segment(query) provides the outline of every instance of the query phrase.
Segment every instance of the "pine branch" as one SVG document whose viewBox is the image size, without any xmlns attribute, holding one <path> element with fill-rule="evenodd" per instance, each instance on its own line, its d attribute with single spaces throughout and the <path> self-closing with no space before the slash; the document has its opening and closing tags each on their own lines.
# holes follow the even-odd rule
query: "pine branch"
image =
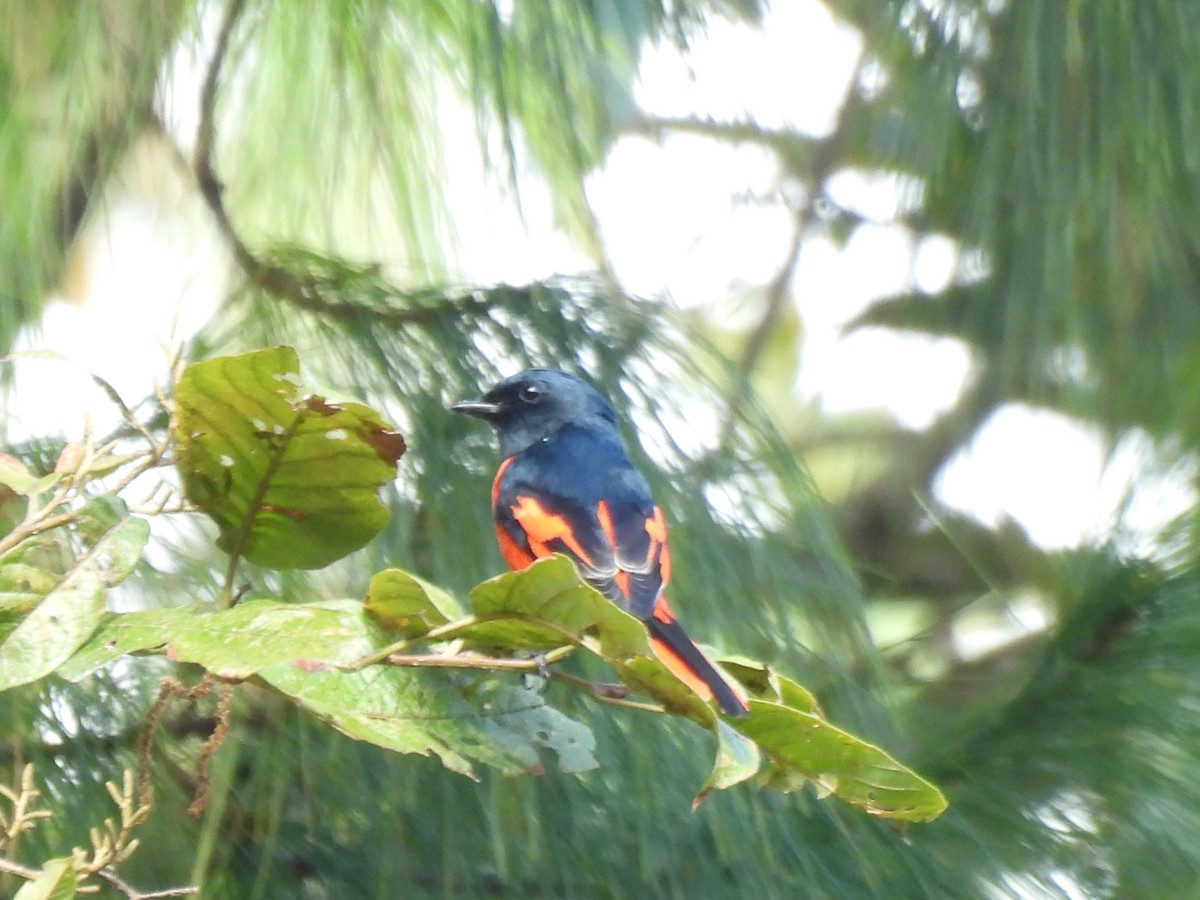
<svg viewBox="0 0 1200 900">
<path fill-rule="evenodd" d="M 418 308 L 403 308 L 393 305 L 367 306 L 330 297 L 331 288 L 337 288 L 335 279 L 302 274 L 272 263 L 250 250 L 233 223 L 223 200 L 224 187 L 216 172 L 213 160 L 216 137 L 215 121 L 217 98 L 232 36 L 245 9 L 245 0 L 232 0 L 226 10 L 213 55 L 209 63 L 201 93 L 199 122 L 192 162 L 192 169 L 198 188 L 237 264 L 249 282 L 274 297 L 323 318 L 353 323 L 366 319 L 393 326 L 430 324 L 444 316 L 484 312 L 494 304 L 490 298 L 471 293 L 440 303 Z M 390 291 L 394 302 L 400 292 Z"/>
</svg>

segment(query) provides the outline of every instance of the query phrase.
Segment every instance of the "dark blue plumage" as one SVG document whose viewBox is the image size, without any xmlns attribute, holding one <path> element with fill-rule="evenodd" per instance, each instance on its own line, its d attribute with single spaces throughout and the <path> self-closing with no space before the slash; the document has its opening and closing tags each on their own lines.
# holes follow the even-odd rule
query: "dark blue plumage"
<svg viewBox="0 0 1200 900">
<path fill-rule="evenodd" d="M 598 392 L 580 378 L 555 370 L 531 369 L 501 381 L 479 400 L 454 405 L 455 410 L 487 420 L 498 432 L 503 460 L 492 487 L 492 503 L 500 550 L 511 567 L 520 569 L 539 558 L 562 552 L 574 560 L 582 575 L 613 601 L 647 623 L 656 655 L 701 697 L 717 700 L 724 713 L 737 716 L 749 712 L 742 694 L 707 660 L 678 624 L 663 592 L 672 572 L 665 519 L 653 501 L 648 484 L 632 464 L 618 433 L 614 410 Z"/>
</svg>

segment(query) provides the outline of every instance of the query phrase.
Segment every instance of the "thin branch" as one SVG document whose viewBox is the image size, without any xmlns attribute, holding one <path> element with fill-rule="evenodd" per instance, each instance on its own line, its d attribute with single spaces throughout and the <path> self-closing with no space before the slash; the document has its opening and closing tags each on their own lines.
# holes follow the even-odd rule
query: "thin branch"
<svg viewBox="0 0 1200 900">
<path fill-rule="evenodd" d="M 829 137 L 813 140 L 788 130 L 766 129 L 749 122 L 720 122 L 713 119 L 644 117 L 630 131 L 659 139 L 669 132 L 698 135 L 735 143 L 757 143 L 775 151 L 786 170 L 809 183 L 810 189 L 805 203 L 795 210 L 793 230 L 788 249 L 776 273 L 766 287 L 764 308 L 760 319 L 747 338 L 739 357 L 737 367 L 743 379 L 747 378 L 757 366 L 771 333 L 785 310 L 789 295 L 788 289 L 798 263 L 804 236 L 810 227 L 821 218 L 820 206 L 828 201 L 821 189 L 841 161 L 847 120 L 859 110 L 865 101 L 859 94 L 851 93 L 842 106 L 835 129 Z M 734 385 L 725 405 L 726 413 L 722 433 L 727 438 L 733 427 L 741 393 Z"/>
<path fill-rule="evenodd" d="M 245 10 L 245 0 L 231 0 L 227 8 L 201 91 L 199 124 L 192 162 L 192 170 L 202 197 L 211 212 L 239 267 L 250 282 L 264 291 L 295 306 L 328 318 L 355 323 L 365 318 L 389 325 L 411 325 L 428 324 L 446 315 L 485 311 L 495 303 L 492 299 L 472 294 L 419 308 L 385 307 L 370 307 L 331 298 L 326 294 L 332 285 L 328 279 L 302 275 L 265 261 L 250 250 L 234 225 L 223 200 L 223 186 L 216 173 L 213 160 L 216 137 L 216 103 L 232 35 Z"/>
<path fill-rule="evenodd" d="M 106 868 L 93 873 L 95 876 L 105 881 L 126 895 L 129 900 L 164 900 L 170 898 L 198 895 L 200 889 L 196 886 L 186 886 L 146 892 L 135 888 L 110 869 Z M 0 856 L 0 872 L 20 877 L 28 881 L 34 881 L 42 875 L 42 870 L 24 866 Z"/>
<path fill-rule="evenodd" d="M 549 673 L 551 679 L 565 683 L 577 688 L 597 700 L 606 704 L 648 712 L 663 713 L 667 710 L 661 705 L 629 700 L 627 698 L 631 692 L 627 685 L 616 683 L 593 682 L 565 672 L 556 670 Z"/>
<path fill-rule="evenodd" d="M 516 617 L 509 614 L 495 614 L 486 616 L 469 615 L 434 628 L 422 635 L 401 640 L 364 656 L 344 668 L 348 671 L 356 671 L 382 661 L 407 649 L 416 644 L 447 639 L 462 630 L 483 622 Z"/>
<path fill-rule="evenodd" d="M 0 872 L 7 874 L 15 875 L 30 881 L 34 880 L 41 875 L 41 871 L 37 869 L 33 869 L 22 865 L 3 857 L 0 857 Z"/>
<path fill-rule="evenodd" d="M 16 527 L 0 541 L 0 554 L 4 553 L 21 542 L 36 535 L 76 520 L 82 513 L 82 509 L 75 509 L 56 515 L 21 524 Z"/>
<path fill-rule="evenodd" d="M 797 265 L 802 247 L 804 234 L 808 226 L 810 203 L 796 216 L 789 248 L 783 262 L 765 291 L 766 303 L 760 320 L 747 339 L 738 361 L 738 368 L 744 377 L 748 376 L 756 366 L 763 350 L 789 299 L 789 287 Z"/>
<path fill-rule="evenodd" d="M 385 658 L 392 665 L 411 667 L 478 669 L 488 670 L 533 672 L 540 671 L 564 658 L 576 649 L 574 645 L 567 645 L 533 657 L 523 659 L 485 656 L 474 654 L 443 655 L 431 654 L 416 655 L 390 654 Z"/>
<path fill-rule="evenodd" d="M 526 659 L 499 658 L 476 655 L 456 655 L 450 656 L 389 654 L 385 660 L 397 666 L 531 672 L 541 672 L 573 651 L 576 647 L 572 645 L 558 648 L 542 656 Z M 660 705 L 640 702 L 627 699 L 632 691 L 628 686 L 618 683 L 595 682 L 558 670 L 546 671 L 547 677 L 578 689 L 595 699 L 606 704 L 648 712 L 663 713 L 666 709 Z"/>
<path fill-rule="evenodd" d="M 136 889 L 122 879 L 112 869 L 103 869 L 95 874 L 123 893 L 131 900 L 160 900 L 160 898 L 169 898 L 189 896 L 199 895 L 199 887 L 191 885 L 154 891 L 144 892 Z"/>
</svg>

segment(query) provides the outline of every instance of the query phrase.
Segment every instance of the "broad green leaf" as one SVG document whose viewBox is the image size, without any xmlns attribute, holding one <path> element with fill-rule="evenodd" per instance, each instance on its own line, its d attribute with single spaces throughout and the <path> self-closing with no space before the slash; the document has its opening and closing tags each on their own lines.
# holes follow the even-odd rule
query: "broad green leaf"
<svg viewBox="0 0 1200 900">
<path fill-rule="evenodd" d="M 106 589 L 127 577 L 137 563 L 149 534 L 148 524 L 142 519 L 126 517 L 123 504 L 110 498 L 101 498 L 89 503 L 77 524 L 76 533 L 90 544 L 69 571 L 48 589 L 27 615 L 8 632 L 0 646 L 0 690 L 31 682 L 53 671 L 70 657 L 92 634 L 104 617 Z M 10 575 L 20 579 L 24 574 L 41 589 L 49 586 L 45 580 L 30 573 L 22 564 Z M 10 554 L 0 561 L 0 572 L 5 570 Z"/>
<path fill-rule="evenodd" d="M 188 498 L 218 523 L 220 548 L 270 568 L 320 568 L 363 546 L 387 523 L 388 513 L 377 494 L 396 475 L 396 462 L 405 450 L 402 437 L 369 408 L 358 404 L 332 404 L 303 392 L 298 383 L 298 358 L 291 347 L 279 347 L 192 364 L 184 372 L 176 388 L 177 463 Z"/>
<path fill-rule="evenodd" d="M 469 643 L 512 649 L 544 650 L 581 640 L 614 667 L 625 683 L 649 695 L 671 709 L 711 728 L 716 715 L 711 706 L 698 697 L 652 654 L 644 624 L 621 609 L 581 578 L 572 561 L 558 554 L 519 571 L 506 573 L 476 586 L 470 596 L 476 617 L 500 617 L 454 633 Z"/>
<path fill-rule="evenodd" d="M 285 663 L 259 672 L 260 678 L 348 736 L 400 752 L 437 756 L 446 768 L 474 778 L 474 764 L 484 764 L 510 775 L 541 772 L 539 746 L 557 750 L 561 770 L 576 771 L 592 767 L 592 738 L 587 728 L 544 706 L 541 697 L 528 690 L 485 690 L 470 703 L 445 678 L 400 667 L 374 666 L 357 672 L 313 671 Z"/>
<path fill-rule="evenodd" d="M 245 679 L 264 668 L 294 661 L 309 667 L 348 665 L 382 643 L 382 631 L 364 615 L 358 600 L 334 600 L 297 604 L 265 599 L 249 599 L 226 611 L 206 613 L 187 608 L 109 615 L 86 646 L 59 671 L 65 678 L 76 679 L 125 653 L 161 648 L 171 660 L 198 664 L 219 677 L 235 680 Z"/>
<path fill-rule="evenodd" d="M 377 619 L 388 629 L 412 637 L 424 635 L 432 628 L 444 624 L 453 619 L 461 618 L 464 614 L 457 600 L 446 591 L 402 570 L 393 568 L 381 571 L 372 577 L 363 605 L 367 612 Z"/>
<path fill-rule="evenodd" d="M 43 865 L 40 874 L 36 879 L 26 882 L 15 895 L 14 900 L 70 900 L 76 896 L 77 879 L 72 858 L 54 858 Z"/>
<path fill-rule="evenodd" d="M 656 700 L 673 713 L 690 718 L 706 728 L 713 728 L 717 717 L 714 707 L 699 697 L 654 656 L 642 656 L 614 664 L 623 682 Z"/>
<path fill-rule="evenodd" d="M 53 589 L 61 577 L 53 572 L 30 561 L 26 561 L 18 551 L 26 549 L 23 545 L 0 560 L 0 614 L 20 614 L 30 610 Z"/>
<path fill-rule="evenodd" d="M 92 635 L 75 654 L 58 668 L 56 674 L 69 681 L 79 681 L 104 665 L 124 655 L 163 648 L 168 641 L 173 629 L 182 628 L 188 619 L 204 619 L 213 616 L 193 606 L 166 609 L 149 610 L 118 614 L 108 613 Z"/>
<path fill-rule="evenodd" d="M 783 778 L 771 786 L 798 786 L 800 775 L 814 782 L 819 788 L 873 815 L 909 821 L 933 819 L 946 808 L 946 800 L 937 788 L 878 748 L 838 728 L 819 716 L 773 703 L 751 700 L 751 716 L 729 722 L 738 731 L 756 742 Z"/>
<path fill-rule="evenodd" d="M 806 688 L 764 664 L 741 656 L 721 656 L 716 658 L 725 671 L 732 675 L 756 698 L 779 703 L 803 711 L 821 714 L 819 705 L 814 695 Z"/>
<path fill-rule="evenodd" d="M 564 556 L 539 561 L 520 571 L 506 573 L 482 583 L 471 590 L 470 597 L 475 616 L 483 618 L 497 617 L 456 635 L 478 644 L 517 649 L 546 650 L 582 639 L 585 635 L 594 634 L 604 657 L 621 660 L 650 654 L 645 628 L 637 619 L 626 613 L 581 579 L 573 563 Z"/>
<path fill-rule="evenodd" d="M 712 772 L 693 801 L 693 811 L 697 808 L 711 791 L 730 788 L 751 778 L 758 773 L 761 763 L 761 755 L 757 746 L 753 741 L 740 734 L 724 721 L 717 720 L 715 728 L 717 740 L 717 753 Z"/>
<path fill-rule="evenodd" d="M 485 721 L 491 726 L 490 733 L 499 744 L 514 753 L 524 753 L 523 744 L 550 750 L 556 754 L 558 770 L 565 773 L 576 773 L 595 769 L 599 765 L 595 758 L 595 737 L 588 727 L 543 702 L 539 693 L 512 685 L 509 681 L 491 677 L 484 681 L 481 690 L 472 694 L 472 704 L 486 711 Z M 497 723 L 494 714 L 498 710 L 506 710 L 503 719 Z"/>
<path fill-rule="evenodd" d="M 794 681 L 772 671 L 771 675 L 772 683 L 779 696 L 779 702 L 788 707 L 804 712 L 822 716 L 823 713 L 814 695 L 805 687 Z"/>
</svg>

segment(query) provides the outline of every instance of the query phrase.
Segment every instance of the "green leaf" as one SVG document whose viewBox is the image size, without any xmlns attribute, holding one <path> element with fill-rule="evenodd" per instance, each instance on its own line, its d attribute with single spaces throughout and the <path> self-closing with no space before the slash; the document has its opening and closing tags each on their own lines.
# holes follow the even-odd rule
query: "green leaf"
<svg viewBox="0 0 1200 900">
<path fill-rule="evenodd" d="M 771 760 L 777 779 L 770 785 L 786 789 L 796 787 L 801 783 L 798 776 L 811 780 L 821 789 L 873 815 L 909 821 L 932 820 L 947 807 L 946 799 L 937 788 L 878 748 L 836 727 L 817 715 L 770 702 L 751 700 L 751 716 L 729 723 L 739 732 L 755 741 Z"/>
<path fill-rule="evenodd" d="M 725 721 L 651 654 L 645 627 L 583 581 L 574 565 L 565 557 L 557 556 L 483 582 L 472 591 L 473 616 L 463 618 L 461 627 L 447 615 L 452 601 L 442 596 L 436 605 L 424 584 L 397 569 L 383 572 L 372 582 L 372 593 L 380 618 L 417 636 L 438 625 L 451 625 L 443 633 L 465 643 L 509 652 L 550 649 L 568 644 L 584 645 L 612 665 L 624 683 L 660 702 L 669 711 L 690 718 L 716 733 L 717 753 L 713 769 L 695 800 L 697 805 L 711 792 L 742 783 L 760 771 L 763 753 L 771 760 L 764 783 L 782 791 L 796 790 L 811 780 L 825 795 L 830 793 L 875 815 L 907 820 L 932 819 L 946 807 L 939 790 L 882 751 L 826 721 L 812 692 L 759 662 L 738 658 L 720 660 L 730 673 L 741 678 L 754 697 L 749 718 Z M 397 742 L 392 729 L 382 736 L 355 717 L 352 723 L 337 724 L 349 734 L 389 746 Z"/>
<path fill-rule="evenodd" d="M 76 888 L 77 880 L 72 858 L 49 859 L 43 866 L 40 874 L 36 879 L 26 882 L 15 895 L 14 900 L 68 900 L 77 896 Z"/>
<path fill-rule="evenodd" d="M 18 614 L 28 612 L 56 586 L 61 576 L 31 561 L 25 561 L 28 557 L 26 543 L 0 559 L 0 614 Z"/>
<path fill-rule="evenodd" d="M 492 618 L 455 635 L 477 644 L 512 649 L 545 650 L 582 640 L 585 635 L 595 635 L 601 655 L 614 661 L 650 654 L 646 628 L 634 617 L 620 609 L 581 578 L 573 563 L 561 554 L 549 559 L 540 560 L 523 570 L 503 574 L 480 584 L 471 591 L 470 597 L 475 616 L 484 619 Z"/>
<path fill-rule="evenodd" d="M 376 647 L 383 635 L 382 631 L 363 615 L 361 604 L 353 600 L 332 600 L 298 604 L 266 599 L 247 599 L 232 609 L 210 613 L 184 608 L 110 615 L 84 648 L 59 671 L 64 677 L 75 680 L 125 653 L 162 648 L 171 660 L 198 664 L 221 678 L 243 680 L 265 668 L 295 661 L 307 667 L 348 665 Z"/>
<path fill-rule="evenodd" d="M 124 655 L 163 648 L 174 628 L 182 627 L 187 620 L 209 618 L 213 614 L 204 612 L 195 606 L 116 614 L 106 614 L 98 628 L 71 658 L 58 667 L 57 675 L 70 681 L 79 681 L 104 665 Z"/>
<path fill-rule="evenodd" d="M 815 696 L 806 688 L 762 663 L 739 656 L 721 656 L 717 660 L 726 671 L 734 676 L 756 698 L 777 702 L 790 707 L 820 715 L 821 711 Z"/>
<path fill-rule="evenodd" d="M 231 554 L 270 568 L 320 568 L 363 546 L 387 523 L 388 513 L 377 492 L 396 476 L 396 463 L 406 447 L 400 435 L 368 407 L 352 403 L 336 405 L 303 392 L 298 384 L 298 359 L 292 347 L 279 347 L 192 364 L 183 372 L 176 390 L 177 463 L 188 498 L 216 521 L 220 530 L 219 546 Z"/>
<path fill-rule="evenodd" d="M 544 706 L 542 698 L 529 690 L 486 688 L 470 703 L 446 680 L 401 667 L 375 666 L 356 672 L 312 671 L 293 665 L 281 665 L 260 672 L 260 678 L 345 734 L 398 752 L 437 756 L 446 768 L 474 778 L 474 763 L 485 764 L 509 775 L 535 773 L 542 769 L 538 747 L 547 747 L 557 752 L 560 770 L 570 772 L 593 767 L 592 750 L 595 742 L 587 728 Z"/>
<path fill-rule="evenodd" d="M 77 524 L 76 533 L 90 545 L 67 573 L 53 585 L 40 574 L 31 571 L 28 564 L 16 550 L 0 560 L 0 583 L 28 585 L 39 590 L 48 588 L 26 616 L 6 634 L 0 646 L 0 690 L 31 682 L 52 672 L 72 655 L 92 634 L 105 616 L 105 590 L 127 577 L 136 565 L 149 534 L 148 524 L 141 519 L 126 516 L 123 504 L 112 498 L 100 498 L 89 503 Z"/>
<path fill-rule="evenodd" d="M 717 719 L 716 713 L 711 705 L 696 694 L 654 656 L 644 656 L 613 663 L 623 682 L 637 690 L 650 696 L 672 712 L 689 718 L 706 728 L 712 729 Z"/>
<path fill-rule="evenodd" d="M 711 791 L 727 789 L 745 781 L 757 774 L 761 765 L 761 755 L 756 744 L 735 730 L 724 721 L 718 719 L 715 728 L 717 739 L 717 753 L 712 772 L 693 801 L 693 811 L 697 808 Z"/>
<path fill-rule="evenodd" d="M 7 487 L 18 495 L 28 495 L 38 483 L 37 477 L 32 474 L 21 460 L 11 455 L 4 453 L 0 453 L 0 485 Z"/>
<path fill-rule="evenodd" d="M 420 637 L 433 628 L 463 616 L 463 612 L 457 600 L 446 591 L 400 569 L 392 568 L 377 573 L 371 580 L 363 603 L 365 610 L 388 629 L 410 637 Z"/>
<path fill-rule="evenodd" d="M 577 773 L 597 768 L 599 764 L 595 758 L 595 737 L 588 727 L 543 702 L 541 695 L 531 690 L 492 677 L 484 681 L 482 689 L 472 696 L 473 703 L 487 711 L 488 717 L 485 721 L 490 727 L 493 738 L 512 753 L 525 755 L 524 744 L 553 751 L 557 758 L 557 769 L 564 773 Z M 491 714 L 498 710 L 507 710 L 499 724 Z"/>
</svg>

